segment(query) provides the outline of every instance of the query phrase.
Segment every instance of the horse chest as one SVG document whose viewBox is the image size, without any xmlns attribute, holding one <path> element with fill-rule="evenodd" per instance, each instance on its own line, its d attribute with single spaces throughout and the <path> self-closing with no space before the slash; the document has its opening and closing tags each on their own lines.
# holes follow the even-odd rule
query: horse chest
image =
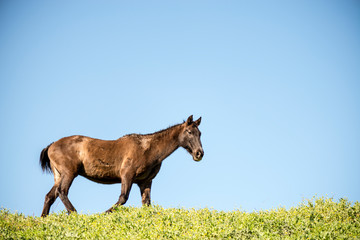
<svg viewBox="0 0 360 240">
<path fill-rule="evenodd" d="M 154 179 L 153 178 L 156 176 L 160 169 L 161 165 L 162 164 L 156 164 L 158 165 L 149 166 L 145 167 L 147 166 L 140 167 L 137 169 L 135 179 L 136 182 L 141 181 Z"/>
</svg>

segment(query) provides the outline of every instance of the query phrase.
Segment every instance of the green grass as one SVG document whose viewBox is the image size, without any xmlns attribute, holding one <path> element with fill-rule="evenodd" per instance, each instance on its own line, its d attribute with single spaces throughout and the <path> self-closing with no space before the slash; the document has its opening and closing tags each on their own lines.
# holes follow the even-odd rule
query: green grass
<svg viewBox="0 0 360 240">
<path fill-rule="evenodd" d="M 0 239 L 360 239 L 360 202 L 351 203 L 343 198 L 338 201 L 327 198 L 317 198 L 305 201 L 298 206 L 290 209 L 281 208 L 265 211 L 260 211 L 249 213 L 238 210 L 227 212 L 205 209 L 181 209 L 175 208 L 165 209 L 159 206 L 145 207 L 121 207 L 115 212 L 111 214 L 72 214 L 68 215 L 64 212 L 52 214 L 45 218 L 26 216 L 16 213 L 12 213 L 5 209 L 1 209 L 0 220 Z"/>
</svg>

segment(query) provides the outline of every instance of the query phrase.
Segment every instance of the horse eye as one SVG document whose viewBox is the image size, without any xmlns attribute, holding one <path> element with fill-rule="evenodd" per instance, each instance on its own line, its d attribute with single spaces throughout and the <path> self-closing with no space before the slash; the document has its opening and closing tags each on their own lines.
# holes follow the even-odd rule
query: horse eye
<svg viewBox="0 0 360 240">
<path fill-rule="evenodd" d="M 187 133 L 191 135 L 193 133 L 189 130 L 187 130 Z"/>
</svg>

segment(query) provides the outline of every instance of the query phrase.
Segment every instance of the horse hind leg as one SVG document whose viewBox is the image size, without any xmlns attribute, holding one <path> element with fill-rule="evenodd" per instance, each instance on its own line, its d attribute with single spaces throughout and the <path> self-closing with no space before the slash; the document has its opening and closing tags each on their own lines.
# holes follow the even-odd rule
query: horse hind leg
<svg viewBox="0 0 360 240">
<path fill-rule="evenodd" d="M 58 196 L 57 191 L 58 185 L 55 184 L 47 194 L 46 193 L 45 200 L 43 210 L 41 216 L 44 217 L 48 215 L 51 206 L 55 201 Z"/>
<path fill-rule="evenodd" d="M 63 176 L 62 176 L 60 184 L 58 188 L 57 189 L 57 193 L 65 206 L 68 212 L 68 213 L 75 212 L 76 212 L 76 210 L 68 198 L 68 192 L 71 185 L 75 177 L 74 176 L 70 176 L 67 175 Z"/>
<path fill-rule="evenodd" d="M 46 217 L 49 213 L 51 205 L 54 203 L 59 194 L 58 193 L 58 189 L 60 182 L 60 174 L 55 167 L 54 169 L 53 167 L 52 171 L 54 174 L 54 185 L 48 193 L 46 194 L 45 199 L 43 210 L 41 215 L 42 217 Z"/>
</svg>

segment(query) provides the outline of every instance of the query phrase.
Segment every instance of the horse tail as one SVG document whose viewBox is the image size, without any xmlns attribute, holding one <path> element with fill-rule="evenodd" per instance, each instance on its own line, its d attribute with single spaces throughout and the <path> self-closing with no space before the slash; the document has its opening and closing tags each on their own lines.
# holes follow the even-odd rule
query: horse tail
<svg viewBox="0 0 360 240">
<path fill-rule="evenodd" d="M 48 155 L 48 151 L 49 147 L 54 143 L 52 143 L 47 146 L 47 147 L 43 149 L 40 155 L 40 163 L 41 167 L 44 172 L 52 172 L 52 170 L 50 164 L 50 160 Z"/>
</svg>

